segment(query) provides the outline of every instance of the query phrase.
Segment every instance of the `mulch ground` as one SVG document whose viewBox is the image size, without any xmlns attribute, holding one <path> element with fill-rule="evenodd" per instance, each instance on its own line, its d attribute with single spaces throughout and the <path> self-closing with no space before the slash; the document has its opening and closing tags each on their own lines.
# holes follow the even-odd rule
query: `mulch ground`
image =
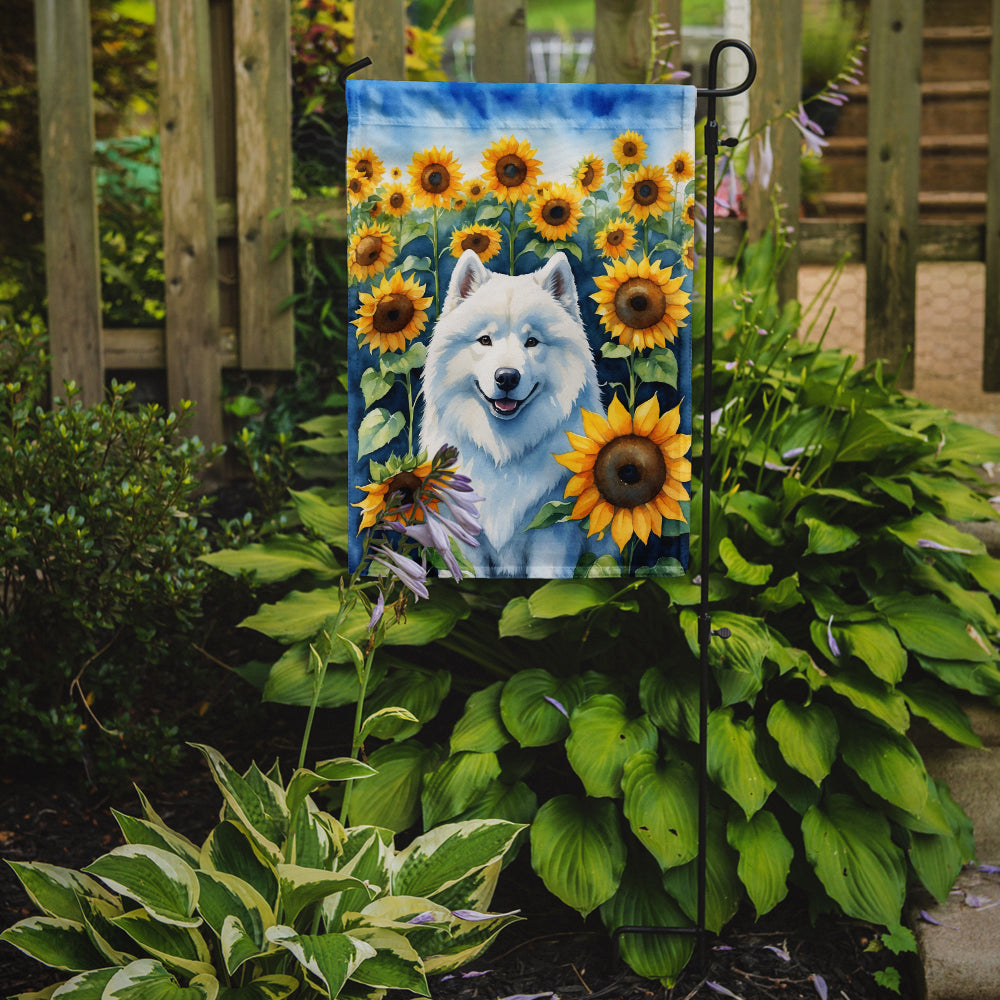
<svg viewBox="0 0 1000 1000">
<path fill-rule="evenodd" d="M 689 967 L 672 990 L 634 975 L 617 957 L 595 914 L 585 922 L 545 892 L 523 854 L 502 876 L 493 908 L 502 911 L 519 908 L 526 919 L 502 932 L 490 950 L 468 968 L 447 978 L 431 977 L 434 1000 L 496 1000 L 511 997 L 635 1000 L 686 1000 L 732 996 L 753 1000 L 829 997 L 834 1000 L 887 1000 L 894 995 L 875 984 L 873 974 L 891 964 L 903 972 L 902 997 L 919 995 L 909 968 L 883 951 L 867 950 L 873 939 L 872 929 L 855 921 L 825 918 L 812 927 L 802 901 L 788 901 L 759 923 L 742 912 L 719 938 L 706 938 L 704 969 Z M 9 775 L 0 778 L 0 859 L 36 860 L 78 869 L 123 841 L 110 807 L 138 816 L 136 796 L 126 791 L 110 796 L 91 790 L 69 777 Z M 198 841 L 215 822 L 220 800 L 200 756 L 192 753 L 192 766 L 148 793 L 154 806 L 168 824 Z M 39 989 L 63 978 L 5 944 L 0 944 L 0 996 Z M 32 908 L 9 867 L 0 865 L 0 928 L 32 914 Z M 238 763 L 238 746 L 219 746 Z"/>
</svg>

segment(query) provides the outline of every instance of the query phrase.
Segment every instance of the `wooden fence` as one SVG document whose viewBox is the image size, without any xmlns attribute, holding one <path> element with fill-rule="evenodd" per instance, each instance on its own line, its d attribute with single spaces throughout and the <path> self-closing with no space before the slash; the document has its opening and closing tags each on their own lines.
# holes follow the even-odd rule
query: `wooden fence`
<svg viewBox="0 0 1000 1000">
<path fill-rule="evenodd" d="M 75 379 L 86 402 L 101 398 L 108 369 L 166 369 L 169 402 L 188 397 L 198 403 L 195 431 L 205 441 L 222 441 L 221 370 L 280 371 L 293 366 L 293 317 L 283 304 L 292 291 L 291 253 L 282 247 L 292 233 L 291 192 L 289 0 L 157 0 L 157 25 L 166 290 L 165 329 L 103 330 L 101 316 L 87 0 L 36 0 L 36 14 L 53 386 Z M 993 0 L 987 211 L 985 224 L 920 222 L 918 211 L 920 67 L 923 3 L 916 0 L 871 0 L 867 204 L 865 221 L 801 220 L 786 210 L 786 222 L 797 234 L 795 249 L 781 279 L 783 295 L 794 296 L 799 262 L 835 262 L 846 252 L 867 265 L 866 355 L 898 363 L 914 345 L 917 261 L 985 261 L 987 268 L 983 384 L 988 391 L 1000 391 L 1000 164 L 1000 0 Z M 752 0 L 750 32 L 760 71 L 750 94 L 750 129 L 799 101 L 802 0 Z M 599 82 L 642 82 L 650 55 L 650 16 L 681 24 L 682 0 L 595 0 L 594 64 Z M 477 80 L 518 82 L 527 79 L 525 0 L 474 0 Z M 800 134 L 788 122 L 773 135 L 776 168 L 768 189 L 749 191 L 746 223 L 727 219 L 715 246 L 721 255 L 731 252 L 744 228 L 759 234 L 772 216 L 771 197 L 798 206 Z M 356 52 L 376 60 L 365 73 L 389 80 L 404 77 L 405 0 L 356 0 Z M 300 206 L 314 236 L 345 239 L 344 202 L 314 200 Z M 912 350 L 903 383 L 913 377 Z"/>
</svg>

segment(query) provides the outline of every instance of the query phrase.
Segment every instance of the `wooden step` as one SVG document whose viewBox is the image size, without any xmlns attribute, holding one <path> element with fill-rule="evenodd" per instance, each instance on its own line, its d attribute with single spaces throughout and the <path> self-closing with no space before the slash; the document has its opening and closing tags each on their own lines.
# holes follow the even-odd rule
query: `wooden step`
<svg viewBox="0 0 1000 1000">
<path fill-rule="evenodd" d="M 948 26 L 959 22 L 965 25 L 987 25 L 991 23 L 991 0 L 924 0 L 924 27 Z"/>
<path fill-rule="evenodd" d="M 986 203 L 986 192 L 919 192 L 919 213 L 922 220 L 944 220 L 982 223 L 985 217 Z M 830 218 L 864 220 L 866 215 L 867 195 L 862 191 L 849 192 L 830 192 L 817 196 L 816 200 L 825 216 Z"/>
<path fill-rule="evenodd" d="M 921 77 L 924 83 L 963 80 L 988 80 L 990 76 L 990 51 L 992 32 L 989 25 L 964 26 L 942 26 L 925 28 L 923 35 L 923 53 L 921 63 Z"/>
</svg>

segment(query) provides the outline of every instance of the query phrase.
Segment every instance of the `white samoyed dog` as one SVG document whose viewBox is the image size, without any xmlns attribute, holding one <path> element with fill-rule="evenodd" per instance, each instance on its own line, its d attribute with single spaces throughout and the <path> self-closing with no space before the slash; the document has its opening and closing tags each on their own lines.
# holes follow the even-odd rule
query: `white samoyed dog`
<svg viewBox="0 0 1000 1000">
<path fill-rule="evenodd" d="M 566 255 L 560 251 L 536 272 L 512 277 L 487 270 L 473 250 L 466 250 L 455 266 L 442 310 L 429 344 L 422 382 L 424 407 L 419 446 L 431 455 L 445 443 L 459 447 L 461 471 L 470 477 L 473 489 L 485 499 L 479 506 L 482 528 L 478 547 L 463 550 L 479 576 L 557 577 L 571 575 L 586 540 L 578 521 L 524 531 L 546 501 L 562 500 L 567 472 L 552 456 L 570 450 L 565 431 L 582 432 L 581 408 L 603 414 L 596 368 L 581 318 L 573 275 Z"/>
</svg>

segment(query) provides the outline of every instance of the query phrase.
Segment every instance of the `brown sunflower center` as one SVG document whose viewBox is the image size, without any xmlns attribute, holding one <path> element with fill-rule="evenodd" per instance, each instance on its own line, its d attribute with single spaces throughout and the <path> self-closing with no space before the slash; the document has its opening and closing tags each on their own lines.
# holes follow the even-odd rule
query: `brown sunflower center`
<svg viewBox="0 0 1000 1000">
<path fill-rule="evenodd" d="M 665 295 L 657 283 L 647 278 L 633 277 L 624 282 L 616 291 L 614 301 L 616 314 L 620 321 L 632 329 L 646 329 L 661 321 L 666 311 L 667 303 Z"/>
<path fill-rule="evenodd" d="M 364 190 L 365 184 L 365 180 L 361 177 L 355 176 L 350 179 L 349 188 L 353 193 L 359 193 Z"/>
<path fill-rule="evenodd" d="M 570 218 L 571 208 L 570 204 L 566 200 L 559 198 L 552 198 L 543 207 L 540 214 L 543 221 L 547 224 L 554 227 L 566 225 Z"/>
<path fill-rule="evenodd" d="M 506 154 L 496 162 L 495 172 L 498 182 L 508 187 L 515 187 L 524 183 L 528 173 L 528 167 L 524 160 L 517 154 Z"/>
<path fill-rule="evenodd" d="M 378 261 L 381 255 L 383 244 L 382 237 L 375 235 L 367 235 L 360 240 L 357 246 L 355 256 L 355 261 L 358 265 L 365 266 L 370 266 Z"/>
<path fill-rule="evenodd" d="M 374 169 L 370 160 L 366 159 L 360 159 L 355 164 L 355 171 L 363 175 L 367 178 L 372 178 L 374 173 Z"/>
<path fill-rule="evenodd" d="M 467 235 L 462 240 L 460 245 L 463 250 L 474 250 L 478 255 L 484 252 L 489 248 L 490 242 L 488 235 L 482 232 L 475 232 Z"/>
<path fill-rule="evenodd" d="M 682 159 L 679 158 L 673 162 L 673 172 L 679 176 L 685 174 L 687 167 L 686 162 Z"/>
<path fill-rule="evenodd" d="M 635 157 L 638 153 L 638 146 L 636 142 L 632 140 L 628 140 L 622 144 L 622 152 L 625 157 Z"/>
<path fill-rule="evenodd" d="M 613 247 L 619 246 L 624 242 L 625 236 L 624 230 L 620 229 L 613 229 L 607 233 L 606 240 L 606 244 Z"/>
<path fill-rule="evenodd" d="M 420 177 L 420 183 L 423 190 L 431 194 L 440 194 L 447 190 L 450 184 L 450 173 L 444 165 L 437 163 L 429 163 L 422 171 Z"/>
<path fill-rule="evenodd" d="M 397 506 L 408 506 L 412 504 L 415 498 L 421 491 L 423 484 L 419 477 L 413 473 L 408 471 L 398 473 L 390 478 L 386 484 L 386 499 L 397 493 L 401 497 L 397 502 Z"/>
<path fill-rule="evenodd" d="M 580 184 L 584 187 L 589 187 L 594 182 L 595 174 L 593 164 L 587 164 L 582 176 L 579 178 Z"/>
<path fill-rule="evenodd" d="M 616 438 L 604 445 L 598 453 L 594 467 L 594 483 L 604 500 L 616 507 L 633 508 L 651 501 L 661 490 L 666 480 L 666 463 L 658 446 L 648 438 L 636 435 L 625 435 Z"/>
<path fill-rule="evenodd" d="M 415 311 L 414 303 L 407 295 L 399 293 L 391 293 L 382 298 L 376 307 L 373 317 L 373 327 L 379 334 L 387 334 L 399 332 L 407 326 L 413 318 Z"/>
<path fill-rule="evenodd" d="M 647 179 L 636 182 L 633 186 L 632 193 L 634 202 L 639 205 L 643 206 L 647 206 L 655 204 L 658 198 L 659 192 L 659 187 L 654 181 Z"/>
<path fill-rule="evenodd" d="M 389 200 L 389 204 L 392 208 L 397 210 L 402 208 L 405 203 L 405 197 L 403 193 L 399 191 L 391 193 Z"/>
</svg>

